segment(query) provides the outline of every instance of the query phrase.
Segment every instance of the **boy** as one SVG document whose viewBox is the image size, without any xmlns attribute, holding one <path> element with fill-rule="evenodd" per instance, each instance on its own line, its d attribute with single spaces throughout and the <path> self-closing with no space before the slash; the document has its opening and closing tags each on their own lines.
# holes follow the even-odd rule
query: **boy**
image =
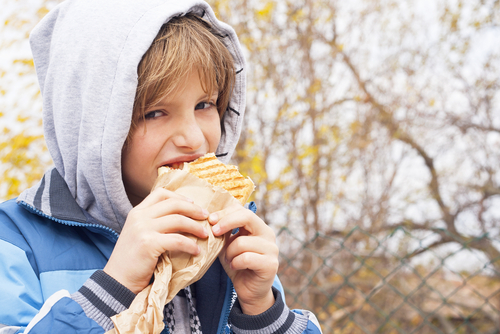
<svg viewBox="0 0 500 334">
<path fill-rule="evenodd" d="M 272 230 L 252 212 L 240 206 L 210 213 L 196 205 L 189 199 L 163 189 L 150 193 L 159 166 L 175 167 L 213 151 L 226 163 L 233 152 L 240 132 L 244 109 L 245 70 L 243 58 L 234 30 L 217 20 L 208 5 L 198 1 L 68 0 L 49 13 L 32 33 L 31 43 L 44 102 L 44 128 L 47 144 L 55 164 L 38 185 L 22 193 L 16 201 L 8 201 L 0 206 L 0 252 L 1 278 L 0 333 L 103 333 L 113 328 L 112 316 L 128 308 L 136 294 L 149 284 L 159 256 L 167 250 L 197 254 L 200 250 L 184 233 L 206 239 L 207 233 L 195 220 L 208 219 L 216 236 L 240 228 L 238 232 L 202 279 L 184 290 L 165 307 L 165 332 L 183 333 L 188 332 L 220 333 L 229 329 L 235 332 L 320 332 L 314 316 L 306 311 L 289 311 L 274 283 L 278 264 L 278 252 Z"/>
</svg>

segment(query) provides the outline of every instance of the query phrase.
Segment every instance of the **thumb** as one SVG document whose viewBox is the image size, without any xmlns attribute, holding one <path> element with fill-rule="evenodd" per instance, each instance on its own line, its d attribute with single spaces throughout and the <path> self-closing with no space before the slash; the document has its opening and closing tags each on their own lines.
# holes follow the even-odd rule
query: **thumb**
<svg viewBox="0 0 500 334">
<path fill-rule="evenodd" d="M 237 204 L 233 204 L 221 210 L 214 212 L 209 215 L 208 220 L 211 225 L 215 225 L 216 224 L 225 216 L 240 209 L 241 209 L 241 205 Z"/>
</svg>

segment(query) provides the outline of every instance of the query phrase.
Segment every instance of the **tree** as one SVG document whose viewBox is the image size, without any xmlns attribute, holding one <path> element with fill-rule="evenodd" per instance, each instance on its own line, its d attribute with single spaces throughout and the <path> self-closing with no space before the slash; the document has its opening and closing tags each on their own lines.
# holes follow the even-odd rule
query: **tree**
<svg viewBox="0 0 500 334">
<path fill-rule="evenodd" d="M 274 225 L 297 226 L 308 236 L 316 231 L 333 232 L 347 226 L 364 226 L 377 231 L 401 225 L 413 229 L 431 230 L 442 236 L 432 247 L 451 241 L 444 231 L 463 238 L 488 232 L 498 225 L 499 213 L 494 211 L 499 199 L 500 117 L 499 91 L 500 55 L 495 34 L 499 28 L 498 1 L 455 2 L 447 1 L 359 1 L 346 3 L 337 1 L 282 1 L 242 2 L 214 2 L 221 17 L 235 25 L 248 54 L 249 94 L 246 123 L 249 129 L 243 135 L 236 158 L 243 170 L 255 176 L 258 186 L 256 197 L 261 215 Z M 460 227 L 466 215 L 470 224 Z"/>
<path fill-rule="evenodd" d="M 0 17 L 0 123 L 0 199 L 5 200 L 15 197 L 24 189 L 39 181 L 44 171 L 51 162 L 43 139 L 41 117 L 41 98 L 32 58 L 28 43 L 29 32 L 42 17 L 59 1 L 37 0 L 20 2 L 8 0 L 3 2 Z"/>
<path fill-rule="evenodd" d="M 456 248 L 476 250 L 488 256 L 485 264 L 496 277 L 500 274 L 500 254 L 493 241 L 498 239 L 500 216 L 500 163 L 500 48 L 500 1 L 334 1 L 264 1 L 252 2 L 242 0 L 238 2 L 214 1 L 220 16 L 234 25 L 247 52 L 250 93 L 247 106 L 246 123 L 249 128 L 242 136 L 235 159 L 243 170 L 256 179 L 258 187 L 255 196 L 260 215 L 275 228 L 284 227 L 302 241 L 316 240 L 314 244 L 299 243 L 295 249 L 283 241 L 282 248 L 290 252 L 311 249 L 303 255 L 295 254 L 297 273 L 320 273 L 325 261 L 314 255 L 338 245 L 319 241 L 314 235 L 349 237 L 354 249 L 368 245 L 376 238 L 383 239 L 392 231 L 402 227 L 411 233 L 399 243 L 398 257 L 410 260 L 424 254 L 434 254 L 446 269 L 458 272 L 457 268 L 447 268 L 447 260 Z M 304 286 L 297 282 L 302 298 L 313 300 L 328 290 L 304 292 Z M 357 264 L 350 259 L 343 276 L 348 277 Z M 319 277 L 302 274 L 304 284 Z M 348 234 L 356 227 L 362 227 L 367 233 Z M 328 282 L 322 279 L 315 286 L 327 286 Z M 382 273 L 383 261 L 379 258 L 378 270 Z M 334 267 L 340 271 L 344 264 L 337 262 Z"/>
</svg>

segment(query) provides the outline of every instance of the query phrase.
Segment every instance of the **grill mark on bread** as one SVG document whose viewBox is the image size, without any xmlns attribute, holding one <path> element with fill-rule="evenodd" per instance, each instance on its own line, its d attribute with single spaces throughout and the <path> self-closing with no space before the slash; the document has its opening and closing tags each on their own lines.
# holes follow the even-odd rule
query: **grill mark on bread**
<svg viewBox="0 0 500 334">
<path fill-rule="evenodd" d="M 225 165 L 217 159 L 214 153 L 210 153 L 190 163 L 184 163 L 183 170 L 185 170 L 199 178 L 202 179 L 215 186 L 219 186 L 227 191 L 234 197 L 240 201 L 240 203 L 245 204 L 253 190 L 255 186 L 254 185 L 250 178 L 243 177 L 239 172 L 237 167 L 233 165 Z M 159 174 L 167 172 L 171 169 L 167 167 L 167 169 L 160 168 Z"/>
</svg>

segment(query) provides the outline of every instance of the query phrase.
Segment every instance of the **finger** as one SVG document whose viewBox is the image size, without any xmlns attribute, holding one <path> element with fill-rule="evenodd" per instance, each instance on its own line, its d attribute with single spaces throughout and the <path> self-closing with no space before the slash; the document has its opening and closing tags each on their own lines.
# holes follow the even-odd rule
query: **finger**
<svg viewBox="0 0 500 334">
<path fill-rule="evenodd" d="M 152 205 L 161 201 L 163 201 L 170 198 L 175 198 L 181 200 L 182 200 L 193 203 L 193 200 L 169 190 L 159 187 L 152 191 L 141 203 L 136 206 L 138 208 L 143 208 L 148 207 Z"/>
<path fill-rule="evenodd" d="M 235 237 L 233 236 L 226 247 L 225 258 L 224 260 L 228 263 L 232 261 L 236 257 L 241 254 L 248 252 L 264 255 L 272 256 L 278 259 L 279 249 L 275 243 L 265 239 L 261 237 L 249 236 L 241 236 Z"/>
<path fill-rule="evenodd" d="M 156 231 L 160 233 L 187 233 L 195 236 L 199 238 L 204 238 L 208 237 L 208 232 L 204 226 L 198 221 L 189 218 L 182 215 L 168 215 L 170 216 L 161 217 L 153 220 L 152 224 L 152 228 Z"/>
<path fill-rule="evenodd" d="M 175 214 L 179 214 L 188 217 L 199 220 L 204 220 L 208 218 L 209 213 L 206 209 L 202 208 L 196 204 L 181 199 L 176 198 L 172 198 L 156 203 L 151 206 L 147 208 L 149 217 L 160 217 Z"/>
<path fill-rule="evenodd" d="M 239 210 L 244 209 L 244 207 L 238 204 L 236 204 L 228 207 L 222 210 L 211 213 L 208 218 L 209 223 L 213 225 L 217 223 L 220 219 L 229 214 L 235 212 Z"/>
<path fill-rule="evenodd" d="M 267 236 L 266 239 L 274 239 L 274 233 L 270 227 L 266 225 L 264 221 L 255 214 L 249 210 L 242 207 L 238 210 L 228 214 L 218 220 L 217 224 L 211 227 L 215 236 L 219 236 L 237 228 L 243 228 L 246 233 L 244 234 Z"/>
<path fill-rule="evenodd" d="M 271 275 L 273 276 L 276 275 L 278 266 L 278 260 L 274 258 L 269 256 L 251 252 L 246 252 L 237 256 L 230 261 L 230 265 L 231 269 L 236 271 L 243 270 L 250 270 L 254 272 L 259 276 L 264 279 L 265 279 Z"/>
<path fill-rule="evenodd" d="M 158 241 L 160 245 L 161 252 L 158 256 L 167 251 L 178 251 L 194 255 L 198 255 L 201 251 L 200 247 L 199 247 L 195 241 L 183 235 L 179 234 L 159 234 Z"/>
</svg>

